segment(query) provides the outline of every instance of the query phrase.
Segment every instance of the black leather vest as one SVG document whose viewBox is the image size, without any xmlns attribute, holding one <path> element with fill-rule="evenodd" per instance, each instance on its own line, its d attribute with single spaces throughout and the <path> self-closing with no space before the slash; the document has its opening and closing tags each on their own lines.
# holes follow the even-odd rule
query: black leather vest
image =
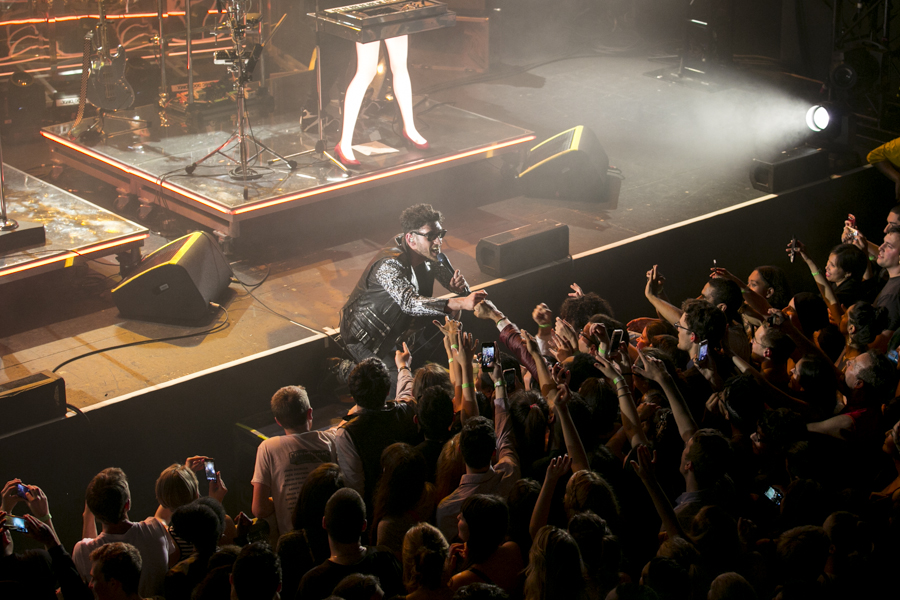
<svg viewBox="0 0 900 600">
<path fill-rule="evenodd" d="M 394 240 L 397 245 L 380 251 L 365 269 L 356 286 L 342 309 L 340 326 L 341 336 L 345 344 L 360 344 L 377 356 L 394 351 L 399 340 L 411 338 L 422 323 L 431 321 L 434 317 L 416 317 L 406 314 L 375 277 L 378 268 L 384 261 L 395 259 L 401 264 L 404 278 L 412 282 L 413 272 L 401 234 Z M 434 273 L 423 263 L 415 272 L 419 295 L 431 296 L 433 292 Z"/>
</svg>

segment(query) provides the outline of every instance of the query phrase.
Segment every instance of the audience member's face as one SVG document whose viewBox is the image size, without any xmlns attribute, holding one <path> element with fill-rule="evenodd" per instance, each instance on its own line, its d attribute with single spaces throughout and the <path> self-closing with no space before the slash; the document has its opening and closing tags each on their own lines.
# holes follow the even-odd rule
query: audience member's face
<svg viewBox="0 0 900 600">
<path fill-rule="evenodd" d="M 871 365 L 871 356 L 866 352 L 847 362 L 845 368 L 845 382 L 848 388 L 852 389 L 856 388 L 858 381 L 858 373 Z"/>
<path fill-rule="evenodd" d="M 105 600 L 111 597 L 112 590 L 109 582 L 107 582 L 102 574 L 97 567 L 95 562 L 92 566 L 90 573 L 91 579 L 89 586 L 93 592 L 97 600 Z"/>
<path fill-rule="evenodd" d="M 690 351 L 693 345 L 692 334 L 688 328 L 687 323 L 686 315 L 683 313 L 676 328 L 678 333 L 678 349 L 685 351 Z"/>
<path fill-rule="evenodd" d="M 897 267 L 900 262 L 900 235 L 893 233 L 885 235 L 883 244 L 879 247 L 879 251 L 877 256 L 876 263 L 879 267 L 888 268 Z"/>
<path fill-rule="evenodd" d="M 764 298 L 769 298 L 774 293 L 774 289 L 770 287 L 768 283 L 763 279 L 757 270 L 754 270 L 749 276 L 747 284 L 750 289 Z"/>
<path fill-rule="evenodd" d="M 685 445 L 681 458 L 679 470 L 682 476 L 686 476 L 688 472 L 687 463 L 689 462 L 687 458 L 693 443 L 693 436 Z"/>
<path fill-rule="evenodd" d="M 890 212 L 887 217 L 887 221 L 886 225 L 884 229 L 884 233 L 887 233 L 888 229 L 893 226 L 900 226 L 900 214 L 894 213 L 895 212 Z"/>
<path fill-rule="evenodd" d="M 406 235 L 407 243 L 410 249 L 424 258 L 434 261 L 441 250 L 442 244 L 442 237 L 435 237 L 434 233 L 439 232 L 443 229 L 439 222 L 432 222 L 434 223 L 424 225 L 415 231 Z M 429 235 L 435 239 L 429 240 Z"/>
<path fill-rule="evenodd" d="M 462 513 L 459 513 L 458 518 L 458 529 L 459 537 L 463 542 L 467 542 L 469 538 L 470 534 L 468 525 Z"/>
<path fill-rule="evenodd" d="M 766 333 L 765 327 L 764 325 L 760 325 L 755 332 L 751 342 L 751 358 L 755 361 L 760 363 L 765 360 L 765 353 L 767 349 L 762 340 Z"/>
<path fill-rule="evenodd" d="M 825 274 L 827 281 L 834 283 L 841 283 L 849 274 L 838 266 L 836 257 L 834 254 L 830 254 L 826 263 Z"/>
<path fill-rule="evenodd" d="M 885 438 L 882 449 L 884 452 L 893 458 L 900 458 L 900 421 L 897 421 L 891 429 L 885 432 Z"/>
</svg>

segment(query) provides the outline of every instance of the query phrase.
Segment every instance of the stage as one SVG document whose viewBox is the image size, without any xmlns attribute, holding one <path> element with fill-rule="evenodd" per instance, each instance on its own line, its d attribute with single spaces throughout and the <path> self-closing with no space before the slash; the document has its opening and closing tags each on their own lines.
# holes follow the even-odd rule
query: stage
<svg viewBox="0 0 900 600">
<path fill-rule="evenodd" d="M 44 225 L 45 242 L 9 250 L 0 254 L 0 285 L 28 277 L 61 269 L 85 266 L 88 261 L 110 255 L 118 255 L 121 263 L 136 262 L 140 257 L 140 250 L 149 234 L 146 228 L 8 165 L 4 165 L 4 185 L 8 218 L 21 222 Z"/>
<path fill-rule="evenodd" d="M 72 122 L 45 128 L 42 133 L 59 159 L 108 183 L 146 203 L 156 204 L 233 239 L 239 237 L 242 223 L 263 216 L 319 202 L 331 202 L 338 196 L 361 192 L 396 181 L 520 150 L 536 137 L 528 130 L 423 97 L 416 103 L 416 114 L 433 141 L 427 150 L 407 149 L 391 114 L 366 118 L 361 129 L 387 153 L 365 157 L 357 145 L 356 153 L 363 165 L 346 172 L 316 153 L 293 157 L 298 164 L 292 169 L 263 150 L 250 165 L 260 178 L 251 180 L 237 179 L 229 175 L 239 157 L 234 143 L 194 168 L 190 167 L 228 140 L 230 131 L 188 133 L 178 126 L 161 127 L 154 106 L 142 107 L 102 124 L 108 135 L 95 144 L 88 143 L 89 135 L 71 136 Z M 298 119 L 285 120 L 275 117 L 252 121 L 252 133 L 275 152 L 288 158 L 316 148 L 316 127 L 305 133 Z M 81 131 L 89 130 L 99 117 L 93 117 L 82 125 Z M 326 142 L 326 151 L 333 157 L 335 137 Z"/>
</svg>

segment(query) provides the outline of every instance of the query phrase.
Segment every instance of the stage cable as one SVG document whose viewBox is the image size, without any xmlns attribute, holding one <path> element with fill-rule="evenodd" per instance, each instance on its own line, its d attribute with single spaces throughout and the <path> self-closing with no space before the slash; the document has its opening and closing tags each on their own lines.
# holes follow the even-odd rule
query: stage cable
<svg viewBox="0 0 900 600">
<path fill-rule="evenodd" d="M 261 300 L 242 282 L 238 281 L 245 289 L 248 295 L 261 305 L 264 308 L 274 315 L 279 317 L 295 325 L 315 333 L 331 338 L 331 335 L 327 333 L 296 321 L 285 315 L 274 310 Z"/>
<path fill-rule="evenodd" d="M 224 319 L 212 327 L 204 330 L 188 334 L 159 338 L 155 338 L 122 344 L 106 348 L 94 350 L 71 358 L 61 363 L 54 368 L 51 372 L 55 373 L 64 366 L 75 361 L 97 354 L 108 352 L 114 350 L 130 347 L 154 343 L 170 341 L 195 337 L 200 335 L 213 334 L 225 329 L 229 323 L 229 315 L 227 309 L 223 306 L 213 303 L 209 303 L 213 307 L 219 309 L 224 313 Z"/>
</svg>

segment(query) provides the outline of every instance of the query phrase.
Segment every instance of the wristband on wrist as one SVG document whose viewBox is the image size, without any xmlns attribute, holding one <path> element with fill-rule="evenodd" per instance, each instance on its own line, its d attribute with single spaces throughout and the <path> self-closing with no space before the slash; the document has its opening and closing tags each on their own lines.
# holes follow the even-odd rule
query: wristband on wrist
<svg viewBox="0 0 900 600">
<path fill-rule="evenodd" d="M 448 363 L 450 363 L 454 362 L 454 359 L 452 358 L 448 358 Z"/>
<path fill-rule="evenodd" d="M 43 522 L 48 523 L 52 518 L 52 514 L 48 513 L 42 517 L 35 517 L 39 520 Z"/>
<path fill-rule="evenodd" d="M 458 350 L 459 348 L 458 344 L 451 344 L 451 349 L 455 349 Z"/>
<path fill-rule="evenodd" d="M 472 387 L 472 383 L 466 382 L 465 382 L 461 384 L 461 388 L 465 389 L 470 388 Z"/>
<path fill-rule="evenodd" d="M 602 356 L 603 356 L 607 354 L 607 350 L 601 349 L 603 348 L 598 348 L 598 354 Z"/>
<path fill-rule="evenodd" d="M 494 383 L 494 387 L 497 388 L 505 387 L 505 381 L 501 380 L 499 380 Z"/>
<path fill-rule="evenodd" d="M 411 370 L 409 366 L 403 365 L 405 366 L 401 366 L 398 368 L 398 372 L 401 370 L 407 370 L 411 372 Z"/>
<path fill-rule="evenodd" d="M 868 257 L 870 261 L 875 261 L 876 259 L 876 257 L 871 255 L 868 256 L 870 257 Z"/>
<path fill-rule="evenodd" d="M 814 277 L 815 277 L 821 274 L 819 273 L 821 272 L 817 271 L 810 274 Z"/>
<path fill-rule="evenodd" d="M 749 290 L 747 289 L 742 288 L 741 291 L 742 294 L 749 294 Z"/>
<path fill-rule="evenodd" d="M 620 383 L 625 381 L 626 380 L 622 377 L 615 377 L 613 381 L 613 385 L 616 386 Z"/>
<path fill-rule="evenodd" d="M 541 329 L 552 327 L 552 324 L 540 324 L 537 326 Z"/>
</svg>

